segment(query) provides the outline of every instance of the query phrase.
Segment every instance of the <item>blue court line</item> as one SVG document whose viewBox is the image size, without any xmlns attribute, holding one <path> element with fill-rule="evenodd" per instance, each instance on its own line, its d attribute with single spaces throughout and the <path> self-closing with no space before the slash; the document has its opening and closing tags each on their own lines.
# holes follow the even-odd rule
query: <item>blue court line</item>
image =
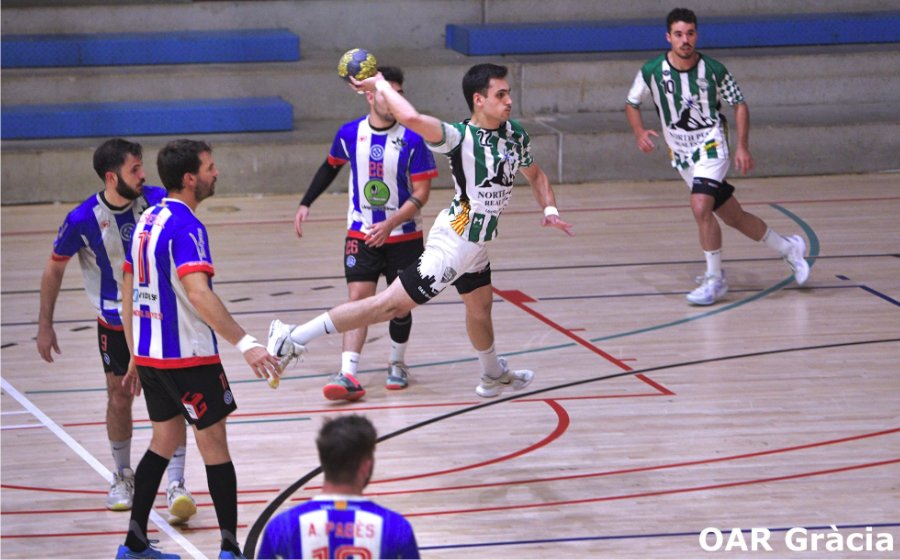
<svg viewBox="0 0 900 560">
<path fill-rule="evenodd" d="M 664 538 L 692 536 L 700 537 L 701 531 L 689 531 L 685 532 L 614 535 L 605 535 L 563 538 L 489 542 L 448 545 L 420 546 L 419 550 L 429 550 L 475 548 L 540 544 L 572 542 L 601 541 Z M 840 530 L 873 528 L 871 529 L 900 527 L 900 522 L 861 524 L 847 525 L 839 524 L 835 526 Z M 831 531 L 831 526 L 802 526 L 809 531 Z M 768 528 L 771 533 L 786 532 L 796 527 L 790 527 Z M 722 533 L 726 534 L 731 532 L 732 528 L 721 528 Z M 698 542 L 698 554 L 702 553 Z M 742 529 L 742 531 L 749 533 L 750 529 Z"/>
</svg>

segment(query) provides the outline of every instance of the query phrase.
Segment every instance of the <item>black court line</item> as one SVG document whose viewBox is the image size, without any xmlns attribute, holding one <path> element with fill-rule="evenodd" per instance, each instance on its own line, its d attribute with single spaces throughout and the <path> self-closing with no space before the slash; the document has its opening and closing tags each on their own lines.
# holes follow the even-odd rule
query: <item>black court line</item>
<svg viewBox="0 0 900 560">
<path fill-rule="evenodd" d="M 382 442 L 434 423 L 491 406 L 572 387 L 629 376 L 705 364 L 780 354 L 874 344 L 893 343 L 900 342 L 900 338 L 891 338 L 788 348 L 729 355 L 712 358 L 693 360 L 588 378 L 521 393 L 485 402 L 440 415 L 379 437 L 377 442 Z M 273 501 L 269 503 L 251 527 L 245 544 L 244 555 L 248 558 L 254 558 L 258 540 L 267 522 L 282 504 L 293 494 L 312 479 L 320 474 L 322 469 L 318 466 L 282 491 Z"/>
<path fill-rule="evenodd" d="M 694 260 L 676 260 L 674 261 L 654 261 L 577 265 L 560 265 L 541 267 L 496 268 L 492 267 L 492 273 L 500 273 L 549 270 L 554 271 L 640 267 L 684 265 L 704 265 L 704 261 Z M 262 283 L 266 284 L 280 282 L 302 282 L 319 280 L 326 281 L 342 281 L 346 279 L 343 275 L 327 276 L 290 277 L 274 278 L 227 280 L 216 281 L 214 285 L 255 284 Z M 877 254 L 823 255 L 816 255 L 816 260 L 832 260 L 839 259 L 899 257 L 895 253 L 879 253 Z M 758 258 L 726 259 L 722 263 L 758 262 L 779 261 L 780 257 L 760 257 Z M 0 296 L 15 295 L 40 294 L 40 289 L 0 291 Z M 61 289 L 60 292 L 77 292 L 84 291 L 83 287 Z"/>
</svg>

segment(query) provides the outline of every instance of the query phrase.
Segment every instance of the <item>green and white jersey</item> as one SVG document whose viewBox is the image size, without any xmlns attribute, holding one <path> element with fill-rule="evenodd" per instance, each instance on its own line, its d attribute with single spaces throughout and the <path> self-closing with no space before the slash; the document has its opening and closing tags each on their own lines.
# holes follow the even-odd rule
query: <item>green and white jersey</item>
<svg viewBox="0 0 900 560">
<path fill-rule="evenodd" d="M 627 103 L 637 108 L 646 94 L 651 94 L 663 126 L 664 135 L 669 148 L 673 167 L 685 169 L 702 160 L 728 158 L 727 125 L 725 117 L 720 112 L 722 99 L 732 106 L 744 102 L 743 95 L 734 78 L 720 62 L 701 54 L 697 64 L 688 71 L 679 71 L 668 62 L 667 53 L 645 63 L 638 72 L 627 98 Z"/>
<path fill-rule="evenodd" d="M 471 125 L 468 120 L 458 123 L 442 123 L 443 135 L 441 142 L 428 145 L 432 151 L 448 156 L 456 191 L 449 212 L 452 227 L 456 233 L 471 242 L 482 243 L 496 238 L 499 216 L 507 205 L 513 189 L 513 182 L 519 167 L 530 167 L 533 162 L 528 134 L 518 122 L 511 120 L 504 123 L 497 129 L 486 129 Z"/>
</svg>

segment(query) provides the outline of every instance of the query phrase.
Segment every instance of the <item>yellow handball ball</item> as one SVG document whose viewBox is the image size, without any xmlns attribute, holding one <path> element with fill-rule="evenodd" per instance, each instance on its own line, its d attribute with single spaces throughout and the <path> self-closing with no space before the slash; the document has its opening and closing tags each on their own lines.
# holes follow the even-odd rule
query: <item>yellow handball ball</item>
<svg viewBox="0 0 900 560">
<path fill-rule="evenodd" d="M 338 76 L 348 81 L 351 76 L 357 80 L 362 80 L 374 76 L 377 72 L 377 61 L 374 55 L 364 49 L 359 48 L 355 48 L 343 54 L 338 64 Z"/>
</svg>

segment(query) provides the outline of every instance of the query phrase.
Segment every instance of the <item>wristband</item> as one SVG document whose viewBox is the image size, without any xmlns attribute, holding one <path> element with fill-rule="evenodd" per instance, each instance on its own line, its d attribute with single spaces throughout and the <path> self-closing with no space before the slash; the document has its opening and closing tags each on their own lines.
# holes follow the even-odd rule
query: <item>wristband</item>
<svg viewBox="0 0 900 560">
<path fill-rule="evenodd" d="M 375 83 L 375 89 L 378 90 L 384 91 L 388 89 L 393 89 L 393 88 L 390 83 L 386 80 L 380 80 Z"/>
<path fill-rule="evenodd" d="M 559 213 L 558 209 L 554 206 L 550 206 L 548 205 L 543 209 L 543 213 L 545 217 L 555 216 L 559 217 Z"/>
<path fill-rule="evenodd" d="M 262 347 L 254 337 L 246 333 L 238 342 L 235 346 L 242 354 L 254 347 Z"/>
<path fill-rule="evenodd" d="M 410 196 L 407 200 L 408 200 L 417 207 L 420 211 L 423 206 L 423 204 L 420 199 L 414 196 Z"/>
</svg>

